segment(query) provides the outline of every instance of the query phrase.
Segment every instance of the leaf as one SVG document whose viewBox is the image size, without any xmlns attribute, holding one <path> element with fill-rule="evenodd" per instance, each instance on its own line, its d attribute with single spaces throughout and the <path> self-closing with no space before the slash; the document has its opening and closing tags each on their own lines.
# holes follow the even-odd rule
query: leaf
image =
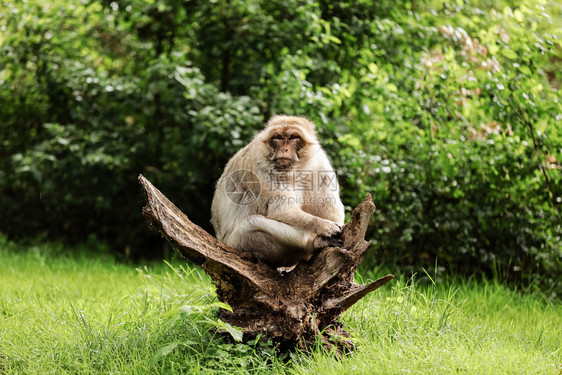
<svg viewBox="0 0 562 375">
<path fill-rule="evenodd" d="M 518 9 L 514 11 L 514 16 L 517 21 L 522 22 L 523 22 L 524 18 L 524 17 L 523 13 L 519 10 Z"/>
<path fill-rule="evenodd" d="M 329 38 L 330 41 L 336 43 L 336 44 L 340 44 L 342 43 L 340 39 L 332 35 L 330 35 Z"/>
<path fill-rule="evenodd" d="M 392 92 L 396 92 L 398 91 L 397 86 L 391 83 L 389 83 L 385 85 L 385 89 L 388 91 Z"/>
<path fill-rule="evenodd" d="M 198 306 L 184 305 L 179 308 L 179 312 L 187 315 L 195 313 L 202 313 L 203 311 L 202 307 Z"/>
<path fill-rule="evenodd" d="M 357 149 L 361 149 L 362 144 L 360 139 L 356 136 L 352 134 L 349 133 L 339 137 L 338 141 L 343 144 L 349 145 L 351 147 Z"/>
<path fill-rule="evenodd" d="M 214 306 L 227 310 L 231 312 L 233 312 L 232 308 L 228 304 L 218 301 L 216 302 L 214 302 L 213 305 Z"/>
<path fill-rule="evenodd" d="M 243 333 L 241 329 L 233 326 L 228 323 L 218 320 L 217 323 L 218 326 L 224 329 L 231 335 L 233 339 L 239 342 L 241 342 L 243 338 Z"/>
<path fill-rule="evenodd" d="M 177 341 L 166 346 L 161 349 L 162 355 L 163 356 L 165 356 L 172 352 L 178 345 Z"/>
<path fill-rule="evenodd" d="M 532 74 L 530 69 L 529 67 L 525 65 L 522 65 L 518 67 L 519 71 L 524 74 L 528 76 L 530 76 Z"/>
<path fill-rule="evenodd" d="M 150 365 L 154 365 L 157 363 L 165 356 L 169 354 L 178 346 L 179 342 L 176 341 L 168 344 L 165 346 L 159 349 L 152 357 L 150 361 Z"/>
<path fill-rule="evenodd" d="M 509 49 L 502 49 L 501 52 L 503 56 L 508 58 L 511 59 L 517 59 L 518 57 L 518 55 L 513 50 Z"/>
</svg>

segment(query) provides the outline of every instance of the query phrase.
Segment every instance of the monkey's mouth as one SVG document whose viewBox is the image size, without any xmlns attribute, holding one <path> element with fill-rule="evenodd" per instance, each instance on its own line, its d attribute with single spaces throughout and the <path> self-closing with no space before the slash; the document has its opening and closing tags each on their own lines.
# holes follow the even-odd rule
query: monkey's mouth
<svg viewBox="0 0 562 375">
<path fill-rule="evenodd" d="M 278 169 L 284 169 L 292 166 L 295 161 L 294 159 L 288 158 L 278 158 L 274 160 L 275 164 L 275 167 Z"/>
</svg>

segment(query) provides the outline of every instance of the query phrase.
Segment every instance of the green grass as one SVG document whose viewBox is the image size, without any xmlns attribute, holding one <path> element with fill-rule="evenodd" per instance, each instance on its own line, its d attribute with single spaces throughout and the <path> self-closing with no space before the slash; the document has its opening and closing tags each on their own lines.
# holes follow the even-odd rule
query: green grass
<svg viewBox="0 0 562 375">
<path fill-rule="evenodd" d="M 560 374 L 562 359 L 562 304 L 548 300 L 538 292 L 526 293 L 515 292 L 494 281 L 482 282 L 457 281 L 423 286 L 401 276 L 365 298 L 344 314 L 343 320 L 358 348 L 344 359 L 317 348 L 308 354 L 292 353 L 285 361 L 277 356 L 268 341 L 250 344 L 224 344 L 213 332 L 219 324 L 214 316 L 217 306 L 210 280 L 202 271 L 179 260 L 168 266 L 164 262 L 138 268 L 118 263 L 104 251 L 95 252 L 87 248 L 68 249 L 60 245 L 51 245 L 23 247 L 0 239 L 0 374 L 53 374 L 74 373 L 111 374 L 207 373 L 372 374 Z M 363 276 L 366 281 L 381 274 Z"/>
</svg>

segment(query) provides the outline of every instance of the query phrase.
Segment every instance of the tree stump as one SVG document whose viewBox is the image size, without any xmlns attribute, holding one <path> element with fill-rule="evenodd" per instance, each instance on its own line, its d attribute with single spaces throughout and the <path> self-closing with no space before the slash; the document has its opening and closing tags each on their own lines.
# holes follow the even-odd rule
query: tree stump
<svg viewBox="0 0 562 375">
<path fill-rule="evenodd" d="M 281 272 L 256 259 L 253 254 L 232 248 L 224 244 L 195 224 L 144 177 L 139 174 L 139 181 L 147 201 L 143 214 L 152 228 L 159 231 L 182 255 L 203 268 L 215 285 L 218 299 L 232 307 L 232 312 L 221 308 L 218 313 L 220 319 L 234 326 L 242 327 L 244 340 L 264 335 L 285 346 L 296 346 L 305 349 L 320 336 L 324 345 L 342 352 L 354 348 L 350 336 L 338 321 L 339 316 L 368 293 L 382 286 L 392 279 L 394 275 L 387 275 L 367 285 L 356 285 L 353 279 L 354 273 L 370 243 L 364 240 L 369 220 L 375 209 L 370 195 L 354 210 L 350 221 L 344 228 L 342 234 L 343 246 L 339 247 L 329 247 L 321 250 L 306 263 L 300 262 L 290 273 Z"/>
</svg>

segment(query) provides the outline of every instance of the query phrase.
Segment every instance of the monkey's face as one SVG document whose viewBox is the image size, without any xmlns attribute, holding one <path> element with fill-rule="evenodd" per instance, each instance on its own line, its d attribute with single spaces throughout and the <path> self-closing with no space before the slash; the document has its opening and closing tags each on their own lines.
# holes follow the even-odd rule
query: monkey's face
<svg viewBox="0 0 562 375">
<path fill-rule="evenodd" d="M 268 141 L 268 145 L 270 149 L 270 159 L 273 163 L 275 169 L 288 169 L 294 166 L 300 159 L 302 150 L 308 144 L 303 138 L 300 129 L 293 127 L 279 127 L 272 130 Z"/>
</svg>

